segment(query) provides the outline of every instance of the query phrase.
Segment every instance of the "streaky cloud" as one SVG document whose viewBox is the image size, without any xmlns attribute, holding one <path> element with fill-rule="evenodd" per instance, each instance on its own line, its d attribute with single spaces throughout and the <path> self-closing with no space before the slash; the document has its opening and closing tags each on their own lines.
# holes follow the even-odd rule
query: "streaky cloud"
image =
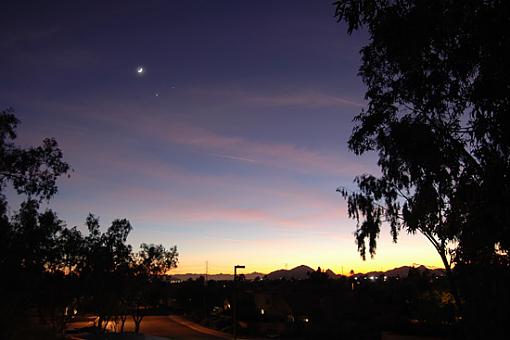
<svg viewBox="0 0 510 340">
<path fill-rule="evenodd" d="M 239 161 L 252 163 L 256 163 L 257 161 L 253 159 L 242 157 L 233 156 L 221 154 L 212 153 L 211 155 L 223 158 Z"/>
</svg>

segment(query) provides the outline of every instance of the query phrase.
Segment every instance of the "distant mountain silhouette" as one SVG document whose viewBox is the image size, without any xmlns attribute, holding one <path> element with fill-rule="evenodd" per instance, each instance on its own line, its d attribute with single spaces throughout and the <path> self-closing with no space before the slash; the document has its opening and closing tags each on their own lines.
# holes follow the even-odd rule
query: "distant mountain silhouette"
<svg viewBox="0 0 510 340">
<path fill-rule="evenodd" d="M 310 273 L 316 271 L 307 265 L 301 265 L 289 270 L 283 269 L 277 270 L 267 274 L 256 272 L 244 274 L 247 280 L 252 280 L 257 277 L 271 280 L 286 279 L 294 279 L 299 280 L 308 278 Z M 437 276 L 444 276 L 444 269 L 431 268 L 421 265 L 418 266 L 404 266 L 395 268 L 385 271 L 376 271 L 354 274 L 353 277 L 374 276 L 400 277 L 404 278 L 407 277 L 410 269 L 413 268 L 418 269 L 420 273 L 421 273 L 427 270 L 430 271 L 430 275 Z M 179 274 L 171 275 L 172 279 L 184 281 L 190 279 L 197 279 L 201 276 L 205 277 L 205 274 L 196 274 L 188 273 L 186 274 Z M 220 281 L 233 279 L 233 274 L 208 274 L 208 280 L 215 280 Z M 339 278 L 343 275 L 334 273 L 331 269 L 327 269 L 325 272 L 329 278 Z"/>
<path fill-rule="evenodd" d="M 284 278 L 289 279 L 307 279 L 308 277 L 308 273 L 310 273 L 314 271 L 315 270 L 305 265 L 301 265 L 299 266 L 289 270 L 282 269 L 274 271 L 270 273 L 265 276 L 266 279 L 280 279 Z"/>
<path fill-rule="evenodd" d="M 205 274 L 185 273 L 187 274 L 177 274 L 171 275 L 172 280 L 179 280 L 184 281 L 190 279 L 196 280 L 202 276 L 205 278 Z M 225 274 L 222 273 L 218 274 L 211 274 L 207 275 L 208 280 L 214 280 L 218 281 L 229 280 L 233 280 L 233 274 Z M 265 274 L 257 272 L 247 273 L 248 274 L 241 273 L 237 275 L 243 274 L 247 280 L 252 280 L 257 277 L 264 278 Z"/>
<path fill-rule="evenodd" d="M 434 276 L 441 276 L 445 275 L 444 269 L 434 268 L 428 268 L 424 265 L 420 265 L 415 267 L 411 266 L 405 266 L 394 268 L 390 270 L 386 271 L 371 271 L 373 272 L 354 274 L 353 277 L 374 276 L 381 276 L 381 275 L 389 277 L 400 277 L 404 278 L 408 276 L 409 270 L 413 268 L 418 269 L 419 272 L 422 273 L 425 271 L 430 271 L 430 274 Z"/>
<path fill-rule="evenodd" d="M 341 276 L 342 275 L 335 274 L 331 269 L 327 269 L 325 272 L 328 277 L 331 278 L 336 278 Z"/>
</svg>

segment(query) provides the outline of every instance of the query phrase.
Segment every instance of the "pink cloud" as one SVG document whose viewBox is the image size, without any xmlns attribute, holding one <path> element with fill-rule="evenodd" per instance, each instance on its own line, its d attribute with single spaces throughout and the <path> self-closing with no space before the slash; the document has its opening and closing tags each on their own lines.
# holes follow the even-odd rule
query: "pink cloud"
<svg viewBox="0 0 510 340">
<path fill-rule="evenodd" d="M 323 93 L 311 90 L 299 90 L 295 92 L 264 94 L 239 90 L 226 90 L 196 89 L 189 91 L 192 96 L 198 95 L 205 96 L 227 98 L 234 101 L 246 102 L 251 105 L 256 104 L 268 106 L 294 106 L 311 108 L 332 107 L 342 108 L 345 107 L 352 107 L 361 108 L 365 106 L 364 103 L 348 98 Z"/>
<path fill-rule="evenodd" d="M 314 92 L 307 92 L 287 95 L 271 96 L 253 96 L 250 100 L 268 105 L 285 106 L 301 106 L 314 108 L 315 107 L 354 107 L 361 108 L 365 106 L 364 104 L 345 98 Z"/>
<path fill-rule="evenodd" d="M 169 200 L 164 206 L 151 209 L 144 208 L 136 215 L 141 221 L 160 222 L 187 223 L 192 222 L 205 223 L 206 225 L 228 223 L 251 224 L 257 227 L 275 229 L 293 229 L 325 231 L 337 228 L 341 222 L 347 220 L 345 210 L 340 203 L 336 207 L 327 203 L 320 206 L 316 203 L 313 210 L 308 210 L 305 203 L 296 203 L 291 211 L 272 211 L 266 207 L 246 208 L 233 205 L 228 202 L 213 203 L 206 200 Z M 289 206 L 294 202 L 288 202 Z"/>
<path fill-rule="evenodd" d="M 147 108 L 105 101 L 92 108 L 81 106 L 68 107 L 61 104 L 55 104 L 52 110 L 77 113 L 83 118 L 96 120 L 102 124 L 110 124 L 125 131 L 131 139 L 137 136 L 141 139 L 157 140 L 176 145 L 191 147 L 206 154 L 259 166 L 273 167 L 297 173 L 354 177 L 355 175 L 365 172 L 371 167 L 375 169 L 373 164 L 369 166 L 353 156 L 343 156 L 340 147 L 336 150 L 320 150 L 294 144 L 249 139 L 233 134 L 218 133 L 209 129 L 186 122 L 174 112 L 153 112 L 149 115 L 143 114 Z M 358 106 L 362 103 L 351 102 L 347 99 L 313 92 L 283 95 L 271 95 L 249 94 L 240 91 L 234 92 L 233 96 L 245 101 L 265 102 L 271 104 L 320 105 L 351 105 Z M 79 144 L 81 148 L 84 143 L 83 138 L 87 131 L 69 131 L 69 135 L 74 132 L 72 143 Z M 221 91 L 216 95 L 214 91 L 204 91 L 218 96 L 225 95 L 229 91 Z M 40 103 L 41 108 L 51 106 L 47 103 Z"/>
<path fill-rule="evenodd" d="M 290 143 L 278 143 L 249 140 L 241 137 L 224 135 L 206 129 L 181 122 L 173 122 L 169 123 L 153 120 L 136 123 L 138 131 L 153 138 L 158 138 L 169 143 L 193 147 L 210 154 L 218 154 L 230 159 L 289 170 L 299 173 L 307 173 L 321 175 L 344 175 L 353 176 L 365 171 L 366 166 L 349 158 L 343 157 L 339 153 L 324 152 L 294 145 Z"/>
</svg>

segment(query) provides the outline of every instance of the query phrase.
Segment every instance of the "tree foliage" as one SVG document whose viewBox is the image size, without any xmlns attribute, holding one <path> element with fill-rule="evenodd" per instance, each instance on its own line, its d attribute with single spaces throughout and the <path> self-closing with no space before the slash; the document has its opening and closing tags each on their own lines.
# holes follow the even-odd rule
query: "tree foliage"
<svg viewBox="0 0 510 340">
<path fill-rule="evenodd" d="M 127 315 L 134 314 L 138 332 L 143 316 L 138 312 L 142 303 L 144 307 L 156 305 L 164 291 L 153 289 L 163 282 L 161 277 L 177 265 L 178 252 L 175 246 L 167 250 L 161 245 L 143 244 L 139 253 L 134 254 L 126 239 L 133 228 L 127 219 L 115 219 L 106 231 L 102 231 L 98 218 L 91 214 L 86 218 L 87 235 L 83 235 L 77 227 L 68 228 L 53 210 L 40 211 L 40 202 L 51 198 L 57 191 L 56 181 L 59 176 L 69 173 L 70 166 L 63 161 L 63 155 L 54 139 L 45 139 L 42 146 L 30 148 L 19 148 L 14 143 L 18 121 L 11 110 L 0 112 L 0 272 L 4 273 L 0 291 L 0 338 L 13 339 L 34 338 L 27 332 L 35 310 L 41 322 L 52 325 L 60 334 L 76 309 L 94 313 L 99 316 L 97 324 L 99 331 L 105 331 L 109 321 L 122 320 L 121 332 Z M 11 185 L 17 193 L 27 198 L 12 216 L 7 215 L 8 203 L 3 193 L 6 185 Z"/>
<path fill-rule="evenodd" d="M 163 245 L 159 245 L 142 243 L 140 246 L 140 250 L 136 256 L 136 261 L 140 268 L 140 270 L 144 272 L 146 276 L 154 278 L 162 275 L 166 275 L 170 270 L 177 267 L 178 257 L 177 247 L 172 247 L 167 250 Z"/>
<path fill-rule="evenodd" d="M 510 122 L 508 118 L 510 99 L 510 37 L 506 33 L 510 28 L 510 4 L 505 1 L 404 1 L 346 0 L 336 2 L 336 17 L 347 22 L 349 32 L 363 29 L 369 33 L 369 43 L 361 49 L 362 61 L 359 73 L 367 87 L 366 98 L 369 105 L 354 119 L 357 123 L 349 141 L 349 148 L 357 154 L 373 151 L 378 152 L 381 177 L 366 174 L 356 177 L 359 192 L 340 190 L 348 200 L 349 214 L 358 220 L 356 239 L 360 253 L 364 257 L 367 251 L 374 256 L 381 224 L 388 221 L 394 241 L 402 229 L 412 233 L 421 232 L 430 240 L 444 261 L 450 253 L 457 262 L 499 261 L 503 253 L 507 258 L 510 245 L 510 215 L 507 208 L 510 201 Z"/>
<path fill-rule="evenodd" d="M 16 138 L 16 128 L 19 122 L 13 113 L 13 109 L 8 109 L 0 112 L 0 191 L 10 182 L 18 194 L 24 194 L 30 197 L 36 197 L 40 199 L 50 199 L 57 191 L 56 181 L 58 177 L 68 173 L 70 169 L 69 165 L 63 161 L 63 155 L 55 139 L 51 138 L 44 139 L 41 146 L 28 148 L 20 148 L 14 145 L 14 141 Z"/>
<path fill-rule="evenodd" d="M 388 223 L 395 242 L 401 230 L 411 233 L 420 232 L 431 242 L 442 259 L 451 283 L 457 306 L 464 306 L 464 320 L 469 330 L 462 337 L 486 337 L 503 329 L 509 322 L 505 308 L 510 303 L 504 282 L 509 277 L 510 223 L 510 128 L 510 34 L 510 2 L 498 0 L 479 1 L 471 0 L 341 0 L 336 2 L 336 16 L 347 23 L 349 33 L 361 29 L 368 33 L 368 43 L 361 50 L 362 63 L 358 72 L 366 86 L 367 107 L 355 117 L 356 125 L 349 141 L 349 148 L 358 155 L 373 151 L 377 153 L 381 176 L 366 174 L 356 177 L 357 191 L 353 192 L 343 188 L 338 189 L 348 201 L 348 214 L 357 220 L 356 240 L 360 254 L 364 259 L 367 252 L 374 256 L 382 223 Z M 496 303 L 485 295 L 488 290 L 503 300 Z M 455 265 L 455 280 L 452 274 L 451 264 Z M 455 285 L 457 281 L 460 287 L 460 297 Z M 476 276 L 476 284 L 469 283 Z M 494 313 L 480 313 L 489 310 Z"/>
<path fill-rule="evenodd" d="M 62 153 L 54 139 L 45 139 L 40 147 L 18 148 L 14 143 L 18 121 L 14 115 L 12 109 L 0 111 L 0 271 L 4 274 L 1 285 L 0 296 L 2 303 L 0 309 L 0 337 L 15 338 L 25 336 L 19 334 L 30 309 L 39 304 L 41 295 L 48 292 L 44 290 L 47 274 L 56 270 L 56 264 L 61 262 L 60 237 L 65 225 L 52 210 L 39 213 L 39 201 L 51 198 L 57 191 L 56 181 L 58 177 L 69 172 L 69 166 L 63 159 Z M 11 217 L 7 215 L 8 205 L 3 191 L 9 184 L 19 194 L 24 195 L 28 198 L 20 207 L 19 211 Z"/>
</svg>

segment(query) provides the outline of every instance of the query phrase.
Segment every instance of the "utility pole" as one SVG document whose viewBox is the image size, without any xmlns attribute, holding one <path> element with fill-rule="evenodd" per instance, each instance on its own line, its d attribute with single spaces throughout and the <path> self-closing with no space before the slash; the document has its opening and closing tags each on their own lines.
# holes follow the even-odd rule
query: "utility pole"
<svg viewBox="0 0 510 340">
<path fill-rule="evenodd" d="M 204 316 L 207 320 L 208 318 L 207 297 L 207 289 L 208 271 L 208 261 L 206 261 L 206 269 L 204 282 L 203 291 L 203 308 Z"/>
<path fill-rule="evenodd" d="M 233 315 L 233 339 L 236 340 L 237 338 L 237 293 L 238 295 L 237 288 L 237 269 L 243 269 L 246 267 L 243 265 L 235 265 L 234 268 L 234 283 L 233 281 L 234 286 Z"/>
</svg>

